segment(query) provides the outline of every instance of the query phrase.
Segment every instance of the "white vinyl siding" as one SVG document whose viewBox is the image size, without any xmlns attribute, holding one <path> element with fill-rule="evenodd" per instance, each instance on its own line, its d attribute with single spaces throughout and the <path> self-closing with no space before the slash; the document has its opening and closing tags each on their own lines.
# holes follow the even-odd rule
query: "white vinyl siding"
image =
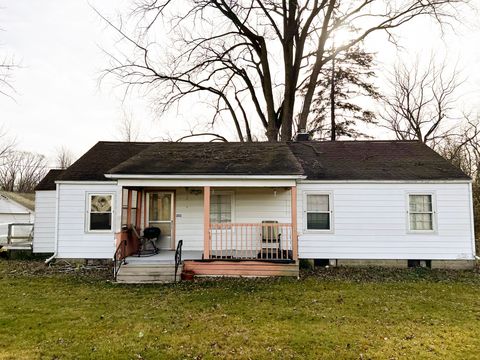
<svg viewBox="0 0 480 360">
<path fill-rule="evenodd" d="M 312 233 L 305 230 L 303 211 L 304 196 L 298 196 L 298 207 L 299 254 L 301 258 L 354 259 L 474 259 L 470 196 L 468 183 L 343 183 L 304 183 L 298 184 L 298 194 L 328 192 L 332 193 L 333 207 L 332 220 L 335 225 L 335 233 Z M 413 232 L 409 231 L 408 211 L 409 211 L 408 194 L 433 194 L 434 224 L 435 231 Z"/>
<path fill-rule="evenodd" d="M 64 258 L 111 259 L 115 250 L 115 237 L 114 232 L 119 231 L 121 220 L 121 202 L 114 202 L 112 221 L 112 231 L 88 232 L 87 216 L 89 203 L 88 198 L 89 194 L 113 194 L 115 199 L 121 199 L 121 189 L 117 185 L 109 183 L 104 184 L 59 184 L 58 244 L 58 258 Z"/>
<path fill-rule="evenodd" d="M 33 253 L 53 253 L 55 244 L 55 227 L 56 205 L 56 190 L 51 190 L 47 191 L 36 191 L 35 204 L 36 213 L 34 225 Z"/>
</svg>

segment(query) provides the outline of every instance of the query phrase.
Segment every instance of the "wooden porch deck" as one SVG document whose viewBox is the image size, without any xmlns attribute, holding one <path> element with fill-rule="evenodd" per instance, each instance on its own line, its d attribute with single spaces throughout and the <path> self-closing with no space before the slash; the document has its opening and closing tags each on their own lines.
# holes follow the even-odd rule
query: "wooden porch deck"
<svg viewBox="0 0 480 360">
<path fill-rule="evenodd" d="M 140 257 L 133 255 L 126 258 L 126 264 L 123 264 L 117 276 L 117 282 L 122 283 L 165 283 L 179 281 L 181 272 L 186 271 L 192 272 L 196 276 L 209 277 L 207 276 L 246 277 L 289 276 L 298 277 L 299 273 L 299 265 L 294 261 L 285 260 L 245 259 L 238 258 L 222 259 L 203 259 L 203 251 L 187 251 L 182 251 L 182 263 L 178 269 L 177 280 L 174 276 L 175 264 L 174 255 L 175 251 L 163 251 L 152 256 Z"/>
</svg>

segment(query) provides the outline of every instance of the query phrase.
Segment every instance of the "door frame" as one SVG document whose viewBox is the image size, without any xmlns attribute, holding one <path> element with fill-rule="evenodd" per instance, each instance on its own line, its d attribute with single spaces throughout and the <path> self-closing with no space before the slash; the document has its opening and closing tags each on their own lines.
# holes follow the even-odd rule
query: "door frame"
<svg viewBox="0 0 480 360">
<path fill-rule="evenodd" d="M 171 217 L 172 215 L 171 223 L 172 221 L 171 228 L 171 235 L 170 250 L 175 250 L 176 240 L 176 189 L 169 189 L 153 188 L 144 191 L 144 205 L 145 203 L 144 212 L 144 228 L 148 226 L 149 220 L 149 195 L 152 193 L 169 193 L 172 195 L 171 210 Z"/>
</svg>

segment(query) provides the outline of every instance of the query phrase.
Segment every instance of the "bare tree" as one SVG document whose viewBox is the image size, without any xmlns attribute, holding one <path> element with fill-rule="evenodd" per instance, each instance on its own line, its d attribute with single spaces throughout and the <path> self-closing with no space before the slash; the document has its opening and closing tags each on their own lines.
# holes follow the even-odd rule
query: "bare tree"
<svg viewBox="0 0 480 360">
<path fill-rule="evenodd" d="M 117 77 L 125 86 L 126 93 L 135 85 L 154 92 L 160 112 L 166 111 L 173 105 L 194 94 L 213 105 L 212 125 L 220 116 L 232 120 L 239 141 L 252 141 L 252 127 L 259 125 L 264 128 L 269 141 L 290 140 L 295 127 L 299 130 L 307 128 L 318 80 L 324 66 L 340 53 L 354 46 L 375 32 L 384 31 L 393 40 L 393 30 L 420 16 L 431 16 L 441 24 L 449 23 L 464 0 L 407 0 L 396 2 L 381 0 L 344 1 L 338 0 L 186 0 L 182 1 L 160 0 L 139 0 L 131 18 L 135 19 L 133 27 L 124 18 L 117 24 L 99 14 L 120 36 L 116 51 L 109 51 L 112 66 L 104 73 Z M 326 51 L 335 33 L 346 27 L 354 30 L 350 39 L 333 51 Z M 131 46 L 130 51 L 125 51 L 125 46 Z"/>
<path fill-rule="evenodd" d="M 473 121 L 470 116 L 465 116 L 464 125 L 453 135 L 446 138 L 438 145 L 436 150 L 445 158 L 461 169 L 473 179 L 472 188 L 474 219 L 475 234 L 480 234 L 480 144 L 480 122 L 478 116 Z M 476 240 L 476 252 L 480 253 L 480 241 Z"/>
<path fill-rule="evenodd" d="M 15 147 L 15 139 L 13 139 L 9 136 L 8 131 L 5 130 L 3 126 L 0 126 L 0 166 L 2 166 L 7 160 L 9 156 L 13 151 Z"/>
<path fill-rule="evenodd" d="M 393 132 L 399 140 L 419 140 L 434 147 L 440 142 L 452 135 L 452 131 L 460 121 L 455 111 L 457 99 L 458 88 L 461 83 L 457 70 L 448 71 L 446 62 L 436 67 L 433 56 L 428 64 L 423 70 L 418 60 L 411 66 L 404 64 L 396 65 L 390 82 L 391 94 L 386 97 L 386 106 L 383 115 L 385 122 L 385 127 Z"/>
<path fill-rule="evenodd" d="M 480 159 L 480 121 L 478 117 L 474 119 L 469 115 L 464 115 L 464 119 L 463 124 L 449 134 L 437 144 L 436 149 L 441 155 L 474 179 L 478 178 Z"/>
<path fill-rule="evenodd" d="M 6 54 L 2 54 L 0 51 L 0 96 L 5 96 L 13 99 L 13 95 L 16 93 L 15 89 L 12 84 L 12 78 L 14 69 L 18 67 L 18 64 L 14 60 L 13 56 L 10 56 Z M 0 33 L 5 30 L 0 27 Z"/>
<path fill-rule="evenodd" d="M 0 95 L 2 95 L 13 99 L 13 95 L 14 95 L 16 91 L 12 84 L 12 77 L 13 71 L 17 66 L 13 61 L 5 57 L 0 63 Z"/>
<path fill-rule="evenodd" d="M 26 193 L 33 192 L 35 187 L 45 175 L 47 170 L 46 158 L 42 155 L 21 151 L 14 151 L 9 155 L 8 160 L 3 166 L 0 166 L 0 189 L 7 191 L 24 192 Z"/>
<path fill-rule="evenodd" d="M 132 115 L 124 112 L 121 121 L 118 126 L 118 132 L 122 141 L 131 142 L 138 141 L 140 134 L 140 130 L 138 126 L 134 121 Z"/>
<path fill-rule="evenodd" d="M 65 169 L 69 167 L 73 162 L 74 160 L 74 155 L 67 147 L 63 146 L 58 149 L 57 148 L 56 161 L 56 166 L 61 169 Z"/>
</svg>

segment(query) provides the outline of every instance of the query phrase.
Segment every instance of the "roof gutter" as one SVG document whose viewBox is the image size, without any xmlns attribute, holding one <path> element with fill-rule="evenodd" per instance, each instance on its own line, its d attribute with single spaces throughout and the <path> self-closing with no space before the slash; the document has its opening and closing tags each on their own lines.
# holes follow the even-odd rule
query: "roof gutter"
<svg viewBox="0 0 480 360">
<path fill-rule="evenodd" d="M 468 184 L 472 183 L 472 179 L 453 179 L 431 180 L 383 180 L 379 179 L 377 180 L 302 180 L 301 183 L 306 184 L 407 184 L 429 184 L 433 183 L 442 184 L 447 183 Z"/>
<path fill-rule="evenodd" d="M 302 175 L 215 175 L 211 174 L 203 175 L 183 174 L 167 175 L 158 175 L 136 174 L 104 174 L 105 177 L 111 179 L 147 179 L 152 180 L 187 179 L 217 179 L 222 180 L 226 179 L 245 180 L 274 180 L 272 179 L 281 180 L 287 180 L 306 179 L 306 176 Z"/>
</svg>

